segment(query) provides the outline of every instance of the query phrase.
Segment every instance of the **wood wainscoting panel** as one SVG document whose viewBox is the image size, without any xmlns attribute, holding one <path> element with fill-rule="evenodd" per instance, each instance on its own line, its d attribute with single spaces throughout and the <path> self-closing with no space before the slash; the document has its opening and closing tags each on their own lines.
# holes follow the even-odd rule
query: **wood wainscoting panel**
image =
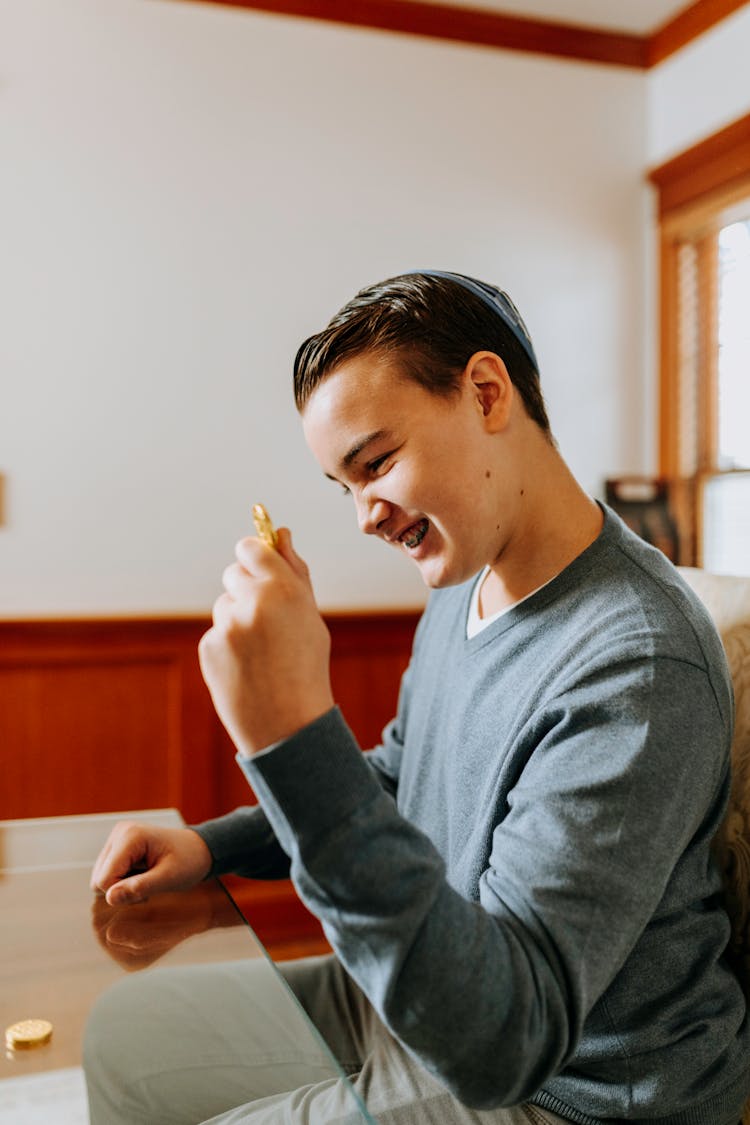
<svg viewBox="0 0 750 1125">
<path fill-rule="evenodd" d="M 332 637 L 331 679 L 334 695 L 362 748 L 367 749 L 379 743 L 382 727 L 395 715 L 401 678 L 408 665 L 414 633 L 419 615 L 412 611 L 383 613 L 330 615 L 326 618 Z"/>
<path fill-rule="evenodd" d="M 93 812 L 112 805 L 119 809 L 135 809 L 146 791 L 155 805 L 172 806 L 179 786 L 180 758 L 175 741 L 174 713 L 178 690 L 172 666 L 165 660 L 146 664 L 82 661 L 62 667 L 47 663 L 28 668 L 4 668 L 0 680 L 0 725 L 4 744 L 12 750 L 3 756 L 3 777 L 0 810 L 4 819 L 16 817 L 33 807 L 35 816 Z M 13 752 L 13 746 L 23 747 L 23 752 Z"/>
<path fill-rule="evenodd" d="M 0 819 L 174 806 L 190 821 L 212 814 L 216 801 L 212 759 L 218 728 L 210 699 L 200 676 L 196 647 L 205 623 L 193 620 L 120 620 L 0 622 Z"/>
<path fill-rule="evenodd" d="M 176 807 L 191 824 L 251 802 L 255 799 L 234 759 L 234 748 L 217 718 L 199 670 L 196 645 L 210 622 L 204 617 L 185 618 L 0 621 L 0 819 L 167 807 Z M 363 748 L 373 744 L 395 709 L 400 678 L 407 664 L 419 611 L 325 614 L 332 637 L 332 678 L 335 696 Z"/>
</svg>

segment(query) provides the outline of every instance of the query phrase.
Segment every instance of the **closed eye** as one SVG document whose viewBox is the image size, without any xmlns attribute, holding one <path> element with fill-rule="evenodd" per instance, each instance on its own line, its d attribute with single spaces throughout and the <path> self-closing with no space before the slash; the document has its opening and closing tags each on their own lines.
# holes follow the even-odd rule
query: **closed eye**
<svg viewBox="0 0 750 1125">
<path fill-rule="evenodd" d="M 369 474 L 372 475 L 376 475 L 385 462 L 389 459 L 394 451 L 389 451 L 384 454 L 369 462 L 366 467 Z"/>
<path fill-rule="evenodd" d="M 376 477 L 385 464 L 398 449 L 394 449 L 386 452 L 365 464 L 364 469 L 364 473 L 369 477 Z M 350 494 L 350 488 L 329 474 L 324 474 L 331 480 L 339 484 L 342 494 L 346 496 Z"/>
</svg>

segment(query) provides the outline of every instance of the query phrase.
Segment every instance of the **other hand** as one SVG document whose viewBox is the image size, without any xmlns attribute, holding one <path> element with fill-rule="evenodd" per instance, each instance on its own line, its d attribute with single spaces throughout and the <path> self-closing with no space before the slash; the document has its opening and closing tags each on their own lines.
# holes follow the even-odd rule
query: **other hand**
<svg viewBox="0 0 750 1125">
<path fill-rule="evenodd" d="M 194 886 L 208 875 L 212 864 L 212 857 L 207 845 L 199 835 L 190 828 L 162 828 L 131 821 L 121 821 L 116 824 L 95 863 L 91 878 L 91 888 L 105 894 L 107 903 L 112 906 L 145 902 L 153 894 L 163 891 L 184 889 Z"/>
</svg>

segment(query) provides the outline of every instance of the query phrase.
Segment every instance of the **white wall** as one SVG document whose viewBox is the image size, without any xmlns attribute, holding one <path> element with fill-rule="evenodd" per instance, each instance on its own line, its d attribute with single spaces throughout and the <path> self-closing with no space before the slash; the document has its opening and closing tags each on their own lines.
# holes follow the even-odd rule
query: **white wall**
<svg viewBox="0 0 750 1125">
<path fill-rule="evenodd" d="M 587 488 L 599 494 L 604 476 L 648 467 L 652 456 L 652 389 L 644 357 L 648 302 L 645 224 L 646 76 L 636 71 L 435 42 L 215 7 L 154 0 L 0 0 L 0 308 L 0 472 L 7 477 L 7 523 L 0 531 L 0 614 L 5 616 L 208 611 L 236 539 L 250 529 L 250 503 L 263 499 L 277 522 L 290 524 L 311 567 L 322 607 L 417 604 L 424 594 L 413 566 L 390 549 L 358 535 L 350 505 L 320 474 L 304 446 L 290 391 L 290 365 L 297 344 L 365 283 L 420 265 L 458 269 L 499 282 L 513 294 L 534 335 L 553 423 L 564 453 Z"/>
<path fill-rule="evenodd" d="M 750 55 L 750 6 L 746 6 L 653 69 L 648 76 L 648 165 L 654 167 L 750 112 L 750 77 L 747 72 Z"/>
</svg>

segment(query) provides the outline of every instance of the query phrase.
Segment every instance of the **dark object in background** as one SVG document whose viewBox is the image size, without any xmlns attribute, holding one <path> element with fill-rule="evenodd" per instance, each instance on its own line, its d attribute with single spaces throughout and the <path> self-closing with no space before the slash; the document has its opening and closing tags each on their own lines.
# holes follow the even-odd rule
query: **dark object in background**
<svg viewBox="0 0 750 1125">
<path fill-rule="evenodd" d="M 629 476 L 605 481 L 607 504 L 616 511 L 628 526 L 646 541 L 660 549 L 673 562 L 678 562 L 678 531 L 670 510 L 668 486 L 666 481 L 644 476 Z"/>
</svg>

